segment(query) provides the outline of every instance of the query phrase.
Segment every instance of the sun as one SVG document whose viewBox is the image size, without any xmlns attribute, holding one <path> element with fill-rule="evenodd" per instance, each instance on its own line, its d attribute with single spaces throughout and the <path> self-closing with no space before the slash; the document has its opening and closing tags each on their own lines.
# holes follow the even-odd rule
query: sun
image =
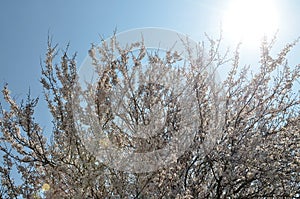
<svg viewBox="0 0 300 199">
<path fill-rule="evenodd" d="M 259 45 L 261 40 L 264 36 L 273 37 L 278 30 L 279 18 L 275 0 L 231 0 L 228 5 L 228 7 L 224 13 L 223 22 L 223 30 L 227 38 L 236 42 L 240 41 L 248 46 Z"/>
</svg>

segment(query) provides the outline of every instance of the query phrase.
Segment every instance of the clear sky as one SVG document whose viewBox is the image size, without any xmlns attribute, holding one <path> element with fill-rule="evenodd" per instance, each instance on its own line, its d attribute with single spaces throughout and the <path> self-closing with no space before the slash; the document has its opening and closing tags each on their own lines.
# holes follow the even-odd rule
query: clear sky
<svg viewBox="0 0 300 199">
<path fill-rule="evenodd" d="M 7 81 L 14 97 L 20 100 L 25 97 L 29 87 L 33 96 L 43 98 L 41 86 L 39 82 L 40 74 L 40 58 L 43 59 L 46 51 L 48 30 L 53 37 L 54 42 L 60 44 L 60 48 L 64 49 L 67 43 L 70 42 L 70 52 L 78 52 L 77 62 L 79 67 L 83 61 L 92 43 L 99 43 L 99 34 L 105 38 L 111 36 L 116 27 L 119 33 L 133 28 L 152 27 L 158 27 L 170 29 L 186 34 L 196 41 L 204 40 L 204 31 L 211 35 L 217 35 L 220 30 L 220 24 L 226 24 L 224 20 L 230 18 L 237 21 L 246 35 L 253 35 L 257 31 L 264 28 L 264 23 L 257 27 L 251 23 L 259 22 L 265 17 L 270 21 L 275 20 L 279 30 L 278 41 L 276 47 L 278 51 L 286 42 L 294 41 L 300 34 L 300 0 L 260 0 L 253 6 L 248 6 L 245 2 L 244 10 L 236 12 L 231 10 L 237 9 L 234 2 L 243 0 L 138 0 L 41 0 L 0 0 L 0 90 Z M 51 119 L 50 115 L 45 110 L 45 102 L 41 99 L 36 116 L 46 130 L 52 130 L 49 126 Z M 232 41 L 236 35 L 237 27 L 232 27 L 233 23 L 229 20 L 225 37 L 227 43 L 233 46 Z M 259 48 L 251 46 L 242 56 L 246 61 L 255 63 L 257 53 Z M 289 57 L 292 65 L 300 63 L 300 43 L 293 51 Z M 267 5 L 276 10 L 275 16 L 265 8 L 260 10 L 262 1 L 267 1 Z M 250 42 L 246 43 L 245 49 Z M 0 102 L 4 100 L 0 97 Z M 232 12 L 225 15 L 228 11 Z"/>
<path fill-rule="evenodd" d="M 40 58 L 43 59 L 46 51 L 48 30 L 53 35 L 54 41 L 60 44 L 62 50 L 69 41 L 71 43 L 70 52 L 78 52 L 77 62 L 79 66 L 87 55 L 90 44 L 99 42 L 99 34 L 105 38 L 110 36 L 116 27 L 119 32 L 135 28 L 150 27 L 158 27 L 172 29 L 191 36 L 194 40 L 199 41 L 204 40 L 204 31 L 211 35 L 218 35 L 220 28 L 220 24 L 224 22 L 224 13 L 231 9 L 230 5 L 235 0 L 187 0 L 183 1 L 175 0 L 106 0 L 53 0 L 49 1 L 43 0 L 1 0 L 0 5 L 0 86 L 7 82 L 14 95 L 17 99 L 24 98 L 30 86 L 33 96 L 42 96 L 42 90 L 39 82 L 40 74 Z M 268 4 L 276 7 L 278 30 L 278 47 L 282 47 L 287 42 L 296 39 L 300 34 L 300 27 L 299 23 L 300 15 L 300 0 L 270 0 Z M 246 21 L 253 18 L 263 16 L 256 13 L 261 4 L 257 3 L 254 7 L 247 8 L 248 17 Z M 300 48 L 296 47 L 291 55 L 292 64 L 300 63 Z M 239 19 L 243 12 L 231 16 Z M 249 53 L 245 57 L 251 61 L 253 55 Z M 269 12 L 265 11 L 264 16 L 268 16 L 274 18 Z M 44 122 L 49 121 L 49 116 L 45 115 Z M 255 31 L 262 27 L 252 27 Z M 230 32 L 226 35 L 230 41 Z M 38 113 L 43 115 L 43 110 Z M 46 104 L 41 103 L 40 107 Z"/>
</svg>

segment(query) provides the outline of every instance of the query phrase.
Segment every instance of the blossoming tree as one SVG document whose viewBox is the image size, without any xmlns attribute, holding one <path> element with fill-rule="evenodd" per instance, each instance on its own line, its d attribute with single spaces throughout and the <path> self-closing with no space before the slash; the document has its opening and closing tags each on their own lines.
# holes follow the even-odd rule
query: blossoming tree
<svg viewBox="0 0 300 199">
<path fill-rule="evenodd" d="M 11 95 L 7 84 L 2 91 L 8 110 L 1 106 L 0 125 L 0 147 L 2 158 L 0 169 L 1 181 L 0 198 L 185 198 L 241 198 L 264 197 L 300 197 L 300 125 L 299 86 L 295 86 L 300 74 L 300 65 L 291 67 L 286 57 L 296 42 L 287 45 L 274 57 L 271 53 L 273 42 L 262 41 L 259 69 L 255 74 L 249 74 L 249 67 L 241 67 L 239 63 L 239 47 L 231 58 L 229 52 L 221 53 L 220 47 L 221 39 L 215 40 L 208 38 L 209 47 L 200 45 L 195 57 L 182 58 L 177 52 L 168 51 L 164 53 L 146 52 L 143 41 L 121 48 L 113 36 L 110 42 L 104 42 L 99 46 L 93 45 L 89 51 L 97 76 L 97 85 L 87 83 L 84 90 L 79 83 L 75 56 L 70 56 L 67 51 L 61 55 L 60 62 L 56 65 L 59 52 L 49 39 L 45 61 L 42 64 L 41 83 L 44 89 L 44 96 L 52 117 L 52 135 L 45 133 L 33 116 L 38 100 L 29 95 L 24 102 L 18 103 Z M 97 151 L 101 147 L 108 148 L 112 146 L 126 152 L 131 151 L 141 154 L 162 149 L 175 140 L 178 133 L 189 133 L 190 141 L 186 149 L 168 163 L 150 171 L 123 170 L 104 161 Z M 202 69 L 209 66 L 215 69 L 222 67 L 231 67 L 228 77 L 220 85 L 212 85 L 207 82 L 210 73 Z M 144 132 L 155 128 L 156 133 L 147 137 L 136 137 L 138 123 L 145 125 Z M 222 118 L 214 117 L 215 105 L 216 101 L 213 96 L 222 93 L 222 98 L 217 99 L 223 107 Z M 218 127 L 220 134 L 215 135 L 211 127 L 217 119 L 222 121 Z M 85 107 L 78 99 L 84 93 L 87 97 Z M 96 120 L 90 121 L 85 112 L 95 115 Z M 98 125 L 96 130 L 87 124 L 94 122 Z M 19 175 L 22 179 L 17 182 L 13 177 Z M 163 124 L 162 128 L 156 128 L 156 122 Z M 193 50 L 187 46 L 186 50 L 190 55 Z M 135 53 L 131 52 L 136 46 L 139 50 Z M 111 56 L 118 51 L 119 57 Z M 78 110 L 74 113 L 74 104 Z M 163 122 L 159 118 L 164 117 Z"/>
</svg>

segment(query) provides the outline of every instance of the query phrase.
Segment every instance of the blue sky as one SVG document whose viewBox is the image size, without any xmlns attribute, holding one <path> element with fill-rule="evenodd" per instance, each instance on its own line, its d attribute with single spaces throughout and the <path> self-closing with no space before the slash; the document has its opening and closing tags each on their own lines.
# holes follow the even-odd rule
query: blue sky
<svg viewBox="0 0 300 199">
<path fill-rule="evenodd" d="M 92 43 L 99 43 L 99 34 L 105 38 L 111 36 L 116 27 L 119 33 L 133 28 L 152 27 L 158 27 L 170 29 L 189 35 L 193 40 L 200 41 L 204 39 L 204 31 L 211 35 L 217 35 L 220 30 L 220 23 L 224 21 L 223 14 L 233 0 L 150 0 L 146 1 L 136 0 L 53 0 L 17 0 L 0 0 L 0 83 L 1 91 L 3 85 L 7 82 L 14 97 L 19 101 L 26 97 L 29 87 L 33 96 L 41 98 L 37 111 L 36 117 L 42 124 L 46 131 L 51 129 L 51 117 L 45 110 L 46 105 L 43 99 L 42 89 L 39 82 L 40 74 L 40 58 L 43 59 L 46 51 L 48 30 L 53 35 L 54 43 L 59 43 L 60 49 L 64 49 L 67 43 L 70 42 L 69 53 L 78 52 L 77 62 L 79 67 L 83 61 Z M 279 18 L 278 26 L 279 30 L 277 46 L 275 50 L 280 49 L 287 42 L 294 41 L 300 34 L 300 27 L 299 23 L 300 15 L 300 0 L 272 0 L 276 5 Z M 245 50 L 242 56 L 246 62 L 256 63 L 256 57 L 259 47 Z M 289 55 L 291 66 L 300 63 L 300 44 Z M 225 42 L 230 45 L 235 45 L 225 36 Z M 258 14 L 253 9 L 253 15 Z M 0 102 L 4 100 L 0 98 Z"/>
<path fill-rule="evenodd" d="M 15 97 L 20 100 L 24 98 L 30 86 L 33 96 L 39 96 L 43 98 L 42 93 L 42 89 L 39 82 L 40 74 L 40 58 L 44 58 L 47 45 L 47 35 L 49 30 L 55 42 L 60 44 L 60 48 L 64 49 L 67 43 L 70 42 L 70 52 L 78 52 L 77 62 L 79 66 L 83 61 L 92 42 L 99 42 L 99 34 L 105 38 L 110 36 L 116 27 L 119 32 L 135 28 L 150 27 L 158 27 L 172 29 L 191 36 L 194 40 L 199 41 L 204 40 L 204 31 L 211 35 L 218 35 L 220 28 L 220 24 L 223 19 L 223 14 L 232 0 L 187 0 L 183 1 L 171 0 L 153 0 L 149 1 L 127 0 L 112 0 L 108 1 L 98 0 L 53 0 L 49 1 L 43 0 L 28 0 L 24 1 L 10 0 L 1 0 L 0 7 L 0 86 L 7 82 Z M 277 48 L 281 48 L 287 42 L 296 39 L 300 34 L 300 28 L 298 22 L 300 18 L 300 2 L 296 0 L 272 0 L 276 6 L 280 20 L 278 25 L 279 29 Z M 296 47 L 290 57 L 292 64 L 300 63 L 300 48 Z M 252 51 L 244 57 L 248 60 L 255 60 L 254 56 L 257 49 Z M 44 114 L 43 107 L 45 105 L 42 101 L 38 110 L 38 114 L 42 116 Z M 45 114 L 44 117 L 40 117 L 46 124 L 49 119 L 49 115 Z M 257 14 L 254 9 L 253 15 Z"/>
</svg>

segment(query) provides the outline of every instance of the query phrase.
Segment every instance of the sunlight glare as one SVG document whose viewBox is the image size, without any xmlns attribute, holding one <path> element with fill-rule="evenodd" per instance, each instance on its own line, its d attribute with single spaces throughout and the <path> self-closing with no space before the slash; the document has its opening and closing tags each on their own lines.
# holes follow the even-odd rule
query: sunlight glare
<svg viewBox="0 0 300 199">
<path fill-rule="evenodd" d="M 224 12 L 223 25 L 223 30 L 226 37 L 235 42 L 242 42 L 248 46 L 259 45 L 261 41 L 264 36 L 273 37 L 278 29 L 279 18 L 277 9 L 274 0 L 233 0 L 229 2 L 228 9 Z"/>
</svg>

